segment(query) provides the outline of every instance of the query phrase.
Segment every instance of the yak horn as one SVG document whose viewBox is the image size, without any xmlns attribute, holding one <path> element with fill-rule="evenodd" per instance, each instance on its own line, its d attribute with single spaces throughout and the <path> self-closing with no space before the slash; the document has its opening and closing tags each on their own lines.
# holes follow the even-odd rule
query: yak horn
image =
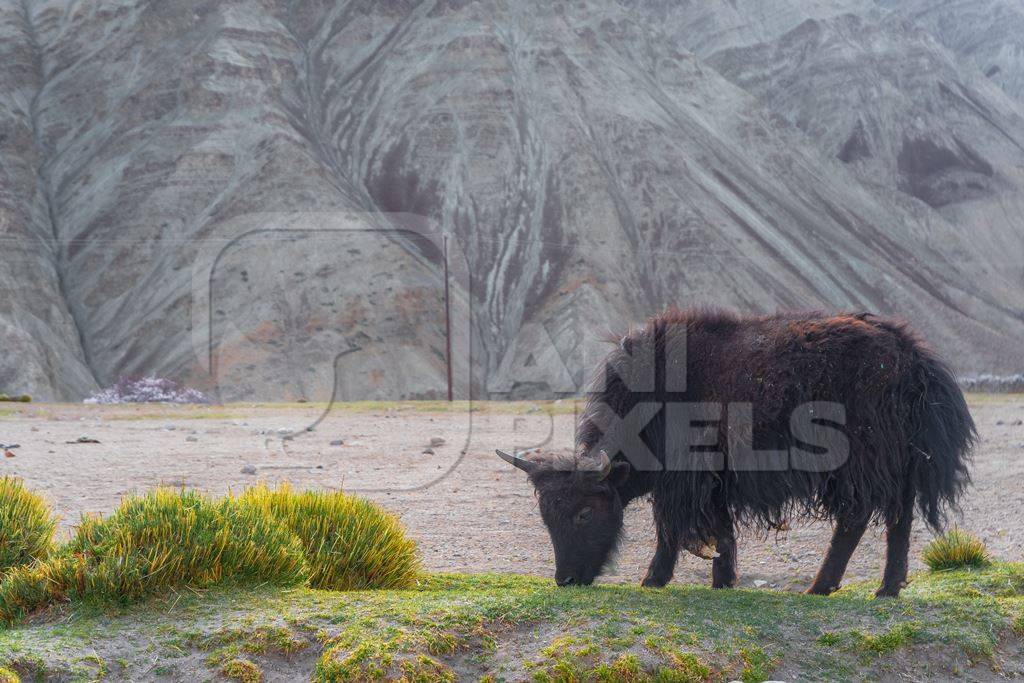
<svg viewBox="0 0 1024 683">
<path fill-rule="evenodd" d="M 611 470 L 612 464 L 606 451 L 602 449 L 599 452 L 601 480 L 607 477 Z"/>
<path fill-rule="evenodd" d="M 537 463 L 526 459 L 520 456 L 507 453 L 501 450 L 495 450 L 496 454 L 503 460 L 528 473 L 532 472 L 537 468 Z"/>
</svg>

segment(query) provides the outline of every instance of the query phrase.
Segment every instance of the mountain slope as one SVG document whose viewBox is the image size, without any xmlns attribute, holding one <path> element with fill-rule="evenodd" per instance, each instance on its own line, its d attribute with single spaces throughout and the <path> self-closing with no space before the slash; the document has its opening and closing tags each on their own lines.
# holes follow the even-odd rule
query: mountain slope
<svg viewBox="0 0 1024 683">
<path fill-rule="evenodd" d="M 960 67 L 955 57 L 924 32 L 890 14 L 876 21 L 849 15 L 823 21 L 810 20 L 772 42 L 719 52 L 707 59 L 714 68 L 809 135 L 819 147 L 849 165 L 861 179 L 883 191 L 897 190 L 925 203 L 950 222 L 942 239 L 974 253 L 982 267 L 971 278 L 999 291 L 998 278 L 1005 280 L 1002 297 L 1024 288 L 1024 263 L 1019 252 L 1007 247 L 1015 243 L 1024 246 L 1020 219 L 1024 212 L 1024 124 L 1019 105 L 970 66 Z"/>
<path fill-rule="evenodd" d="M 79 395 L 96 387 L 81 345 L 78 327 L 66 304 L 62 268 L 66 260 L 54 232 L 52 185 L 48 169 L 42 162 L 48 151 L 34 124 L 41 108 L 39 95 L 44 84 L 39 62 L 39 48 L 22 4 L 5 0 L 0 3 L 0 60 L 5 66 L 0 72 L 0 247 L 3 253 L 0 280 L 0 392 L 29 393 L 39 399 L 50 400 L 69 395 Z"/>
<path fill-rule="evenodd" d="M 38 78 L 24 86 L 36 103 L 20 124 L 36 131 L 19 178 L 46 177 L 51 219 L 33 219 L 30 203 L 6 199 L 42 237 L 39 283 L 63 294 L 70 326 L 48 337 L 20 325 L 52 357 L 83 363 L 101 385 L 124 373 L 157 372 L 212 390 L 224 399 L 437 396 L 444 392 L 444 326 L 441 234 L 448 235 L 452 259 L 457 385 L 477 396 L 577 392 L 593 359 L 588 342 L 667 305 L 722 304 L 753 312 L 787 308 L 866 308 L 911 319 L 963 371 L 1015 369 L 1024 328 L 1011 260 L 975 232 L 997 206 L 1016 208 L 1015 151 L 998 140 L 997 127 L 1016 140 L 1022 128 L 1009 98 L 972 85 L 993 122 L 976 134 L 977 111 L 935 112 L 944 95 L 914 103 L 920 93 L 963 84 L 962 66 L 942 63 L 878 109 L 861 89 L 843 101 L 834 31 L 856 32 L 840 14 L 853 8 L 876 22 L 887 13 L 863 2 L 765 3 L 755 16 L 729 2 L 681 5 L 658 1 L 562 3 L 477 1 L 167 3 L 29 0 L 25 6 L 4 6 L 4 21 L 18 14 L 34 39 Z M 949 202 L 927 202 L 899 174 L 900 126 L 879 126 L 871 156 L 850 164 L 836 147 L 857 125 L 844 106 L 871 122 L 927 116 L 928 139 L 960 156 L 952 175 L 965 188 Z M 877 74 L 876 48 L 929 45 L 909 29 L 869 32 L 848 55 L 850 73 L 867 80 Z M 37 390 L 75 399 L 95 384 L 89 376 L 70 384 L 67 369 L 27 378 L 0 369 L 0 390 Z M 765 84 L 788 84 L 790 110 L 771 98 Z M 40 302 L 11 289 L 19 311 L 37 311 Z M 819 77 L 820 106 L 798 80 Z M 11 98 L 2 114 L 17 118 L 19 102 Z M 806 51 L 806 63 L 789 56 L 794 45 Z"/>
<path fill-rule="evenodd" d="M 964 57 L 988 78 L 1001 87 L 1011 97 L 1024 102 L 1024 5 L 1013 0 L 875 0 L 880 6 L 894 11 L 923 28 L 955 53 Z"/>
</svg>

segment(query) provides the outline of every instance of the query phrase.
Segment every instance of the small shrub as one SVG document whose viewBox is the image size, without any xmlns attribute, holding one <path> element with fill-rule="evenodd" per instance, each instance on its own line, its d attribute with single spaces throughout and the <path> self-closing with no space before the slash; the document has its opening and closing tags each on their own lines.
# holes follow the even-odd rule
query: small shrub
<svg viewBox="0 0 1024 683">
<path fill-rule="evenodd" d="M 419 573 L 419 563 L 415 543 L 407 538 L 398 518 L 372 502 L 338 492 L 295 492 L 285 485 L 275 491 L 260 485 L 245 492 L 239 499 L 241 503 L 268 511 L 287 525 L 303 544 L 309 569 L 309 585 L 314 588 L 337 590 L 351 590 L 411 587 Z"/>
<path fill-rule="evenodd" d="M 9 396 L 6 394 L 0 394 L 0 402 L 15 402 L 28 403 L 32 401 L 31 395 L 23 395 Z"/>
<path fill-rule="evenodd" d="M 932 540 L 925 548 L 922 554 L 923 562 L 933 571 L 949 570 L 963 568 L 977 568 L 989 565 L 991 561 L 984 544 L 972 534 L 958 529 L 954 529 Z"/>
<path fill-rule="evenodd" d="M 9 477 L 0 477 L 0 576 L 13 567 L 28 564 L 47 557 L 51 551 L 57 521 L 46 504 L 40 496 L 26 489 L 20 479 Z"/>
<path fill-rule="evenodd" d="M 0 665 L 0 683 L 20 683 L 20 678 L 15 672 L 8 668 Z"/>
</svg>

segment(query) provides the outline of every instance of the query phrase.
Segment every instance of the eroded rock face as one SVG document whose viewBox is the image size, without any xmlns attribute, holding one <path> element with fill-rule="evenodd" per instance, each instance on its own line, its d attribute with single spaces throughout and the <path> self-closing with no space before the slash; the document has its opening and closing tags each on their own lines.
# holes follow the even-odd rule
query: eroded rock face
<svg viewBox="0 0 1024 683">
<path fill-rule="evenodd" d="M 1019 217 L 1024 206 L 1024 122 L 1019 105 L 968 62 L 964 63 L 925 31 L 894 13 L 876 13 L 807 21 L 772 41 L 718 52 L 708 57 L 708 62 L 737 85 L 756 95 L 763 104 L 806 133 L 817 147 L 834 154 L 865 182 L 883 191 L 896 190 L 924 202 L 948 219 L 955 235 L 968 237 L 962 246 L 975 252 L 984 269 L 1018 287 L 1024 282 L 1020 253 L 1005 247 L 1022 242 Z"/>
<path fill-rule="evenodd" d="M 0 92 L 4 182 L 4 236 L 16 235 L 29 267 L 2 273 L 4 345 L 18 349 L 15 362 L 0 357 L 0 389 L 71 398 L 129 372 L 169 376 L 227 399 L 442 397 L 444 390 L 443 234 L 458 265 L 451 279 L 458 393 L 485 396 L 560 395 L 579 391 L 595 358 L 591 342 L 667 305 L 722 304 L 753 312 L 789 308 L 863 308 L 905 316 L 965 371 L 1014 369 L 1020 363 L 1020 281 L 996 243 L 1008 236 L 993 207 L 1015 202 L 1017 153 L 1003 139 L 1022 135 L 1017 105 L 922 30 L 885 19 L 891 14 L 860 0 L 756 3 L 756 12 L 732 3 L 602 2 L 178 2 L 30 0 L 0 5 L 14 69 Z"/>
<path fill-rule="evenodd" d="M 1024 6 L 1014 0 L 876 0 L 880 6 L 893 11 L 915 23 L 952 51 L 971 63 L 987 78 L 1000 87 L 1010 96 L 1024 102 Z"/>
<path fill-rule="evenodd" d="M 3 0 L 0 4 L 0 98 L 0 282 L 0 392 L 27 393 L 40 400 L 52 400 L 67 396 L 80 396 L 96 387 L 64 296 L 61 267 L 67 262 L 55 236 L 53 221 L 52 184 L 45 160 L 52 151 L 40 137 L 35 125 L 40 109 L 39 94 L 44 82 L 40 67 L 37 39 L 19 1 Z"/>
</svg>

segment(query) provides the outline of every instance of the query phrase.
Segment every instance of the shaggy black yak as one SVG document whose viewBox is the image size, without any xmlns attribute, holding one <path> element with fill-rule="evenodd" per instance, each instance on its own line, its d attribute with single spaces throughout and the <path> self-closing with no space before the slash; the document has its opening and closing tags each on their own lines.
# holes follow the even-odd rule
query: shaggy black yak
<svg viewBox="0 0 1024 683">
<path fill-rule="evenodd" d="M 650 496 L 657 528 L 657 548 L 642 585 L 659 588 L 671 580 L 678 552 L 683 548 L 698 554 L 713 547 L 712 586 L 731 587 L 737 580 L 735 530 L 739 526 L 767 532 L 794 518 L 828 519 L 835 531 L 810 593 L 828 594 L 838 588 L 849 559 L 869 523 L 886 524 L 887 558 L 879 596 L 896 596 L 906 582 L 908 549 L 915 504 L 926 524 L 937 530 L 969 481 L 967 459 L 977 433 L 963 397 L 949 369 L 902 323 L 868 314 L 743 317 L 716 311 L 669 311 L 625 336 L 605 361 L 577 427 L 575 457 L 529 459 L 498 452 L 504 458 L 527 472 L 538 493 L 540 512 L 553 541 L 558 585 L 591 584 L 614 551 L 622 528 L 623 508 L 640 497 Z"/>
</svg>

